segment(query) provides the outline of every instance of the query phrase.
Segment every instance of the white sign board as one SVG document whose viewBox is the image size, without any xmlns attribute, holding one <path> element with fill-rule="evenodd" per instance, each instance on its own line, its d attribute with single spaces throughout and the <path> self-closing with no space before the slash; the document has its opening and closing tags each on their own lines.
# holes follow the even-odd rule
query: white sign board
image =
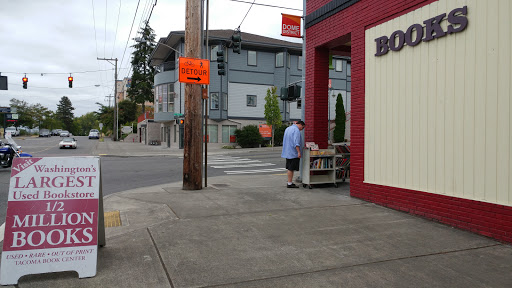
<svg viewBox="0 0 512 288">
<path fill-rule="evenodd" d="M 0 272 L 0 284 L 5 285 L 17 284 L 19 278 L 24 275 L 63 271 L 77 271 L 80 278 L 96 276 L 97 263 L 97 248 L 99 242 L 104 244 L 104 239 L 97 239 L 104 236 L 103 216 L 100 186 L 100 157 L 47 157 L 45 158 L 15 158 L 12 165 L 5 230 Z"/>
<path fill-rule="evenodd" d="M 123 126 L 121 130 L 123 134 L 128 134 L 133 133 L 133 129 L 132 126 Z"/>
</svg>

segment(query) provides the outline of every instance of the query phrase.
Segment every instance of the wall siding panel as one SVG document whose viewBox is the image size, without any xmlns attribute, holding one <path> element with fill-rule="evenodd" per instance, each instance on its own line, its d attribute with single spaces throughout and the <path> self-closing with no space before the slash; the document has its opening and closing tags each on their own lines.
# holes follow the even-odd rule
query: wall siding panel
<svg viewBox="0 0 512 288">
<path fill-rule="evenodd" d="M 512 9 L 509 1 L 491 0 L 487 1 L 463 0 L 454 1 L 439 0 L 367 29 L 365 33 L 365 115 L 364 182 L 368 183 L 427 192 L 441 195 L 452 196 L 512 206 L 510 186 L 511 129 L 512 125 L 510 93 L 511 65 L 497 65 L 501 63 L 511 63 L 511 22 L 507 17 Z M 389 51 L 385 56 L 375 57 L 375 39 L 384 35 L 389 36 L 396 30 L 406 31 L 409 26 L 466 5 L 468 6 L 468 26 L 464 31 L 426 42 L 413 47 L 404 46 L 399 52 Z M 446 19 L 440 24 L 446 32 L 449 24 Z"/>
<path fill-rule="evenodd" d="M 261 85 L 245 84 L 229 83 L 228 108 L 230 118 L 243 117 L 248 117 L 261 118 L 261 115 L 265 115 L 264 114 L 265 97 L 268 89 L 273 86 Z M 251 107 L 247 106 L 247 95 L 257 95 L 257 107 Z"/>
</svg>

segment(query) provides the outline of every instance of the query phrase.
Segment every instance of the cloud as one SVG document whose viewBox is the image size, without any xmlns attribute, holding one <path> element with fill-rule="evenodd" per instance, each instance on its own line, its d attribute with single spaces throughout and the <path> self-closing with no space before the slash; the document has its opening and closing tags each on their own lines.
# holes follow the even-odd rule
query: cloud
<svg viewBox="0 0 512 288">
<path fill-rule="evenodd" d="M 0 106 L 8 106 L 11 98 L 27 101 L 31 104 L 39 103 L 54 111 L 62 96 L 68 96 L 75 108 L 75 116 L 98 110 L 97 102 L 109 105 L 106 96 L 114 93 L 114 66 L 106 61 L 99 61 L 95 58 L 118 58 L 119 70 L 118 80 L 129 75 L 132 46 L 143 19 L 147 18 L 155 0 L 140 1 L 136 17 L 134 17 L 138 1 L 110 1 L 104 0 L 82 1 L 70 1 L 50 0 L 40 1 L 18 0 L 16 1 L 3 1 L 0 12 L 2 43 L 0 47 L 0 73 L 4 76 L 8 76 L 9 91 L 0 91 Z M 298 43 L 302 40 L 280 36 L 281 13 L 299 15 L 303 12 L 254 5 L 240 27 L 241 31 Z M 172 31 L 185 30 L 185 0 L 158 1 L 153 10 L 150 25 L 155 31 L 156 39 L 167 36 Z M 210 29 L 237 29 L 251 5 L 227 0 L 211 0 L 210 5 Z M 302 9 L 302 0 L 273 1 L 268 0 L 257 0 L 258 3 Z M 96 71 L 85 73 L 73 73 L 74 80 L 72 89 L 68 88 L 67 78 L 71 72 Z M 22 89 L 22 78 L 26 72 L 29 79 L 28 89 Z"/>
</svg>

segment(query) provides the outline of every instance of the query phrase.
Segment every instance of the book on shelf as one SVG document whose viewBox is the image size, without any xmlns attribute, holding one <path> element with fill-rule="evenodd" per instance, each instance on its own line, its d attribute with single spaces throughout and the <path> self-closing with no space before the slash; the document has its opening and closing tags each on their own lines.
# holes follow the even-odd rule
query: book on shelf
<svg viewBox="0 0 512 288">
<path fill-rule="evenodd" d="M 320 158 L 313 160 L 310 164 L 310 168 L 313 169 L 332 169 L 333 167 L 333 163 L 332 159 L 328 158 Z"/>
<path fill-rule="evenodd" d="M 350 153 L 350 146 L 346 145 L 348 144 L 343 144 L 341 145 L 336 145 L 334 146 L 336 150 L 337 153 Z"/>
</svg>

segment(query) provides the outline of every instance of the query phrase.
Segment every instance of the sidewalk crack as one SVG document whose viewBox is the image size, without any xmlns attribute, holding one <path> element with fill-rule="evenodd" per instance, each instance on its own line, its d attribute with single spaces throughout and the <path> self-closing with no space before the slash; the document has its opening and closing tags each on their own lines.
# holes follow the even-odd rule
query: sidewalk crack
<svg viewBox="0 0 512 288">
<path fill-rule="evenodd" d="M 290 277 L 330 271 L 363 266 L 368 265 L 383 263 L 402 260 L 409 259 L 448 254 L 461 252 L 482 249 L 500 246 L 504 246 L 504 244 L 498 243 L 476 247 L 448 251 L 432 253 L 395 258 L 376 261 L 356 264 L 353 265 L 334 267 L 304 272 L 294 273 L 286 275 L 275 276 L 271 277 L 255 279 L 251 279 L 249 280 L 236 282 L 211 285 L 202 286 L 200 287 L 206 288 L 219 287 L 223 287 L 227 285 L 235 285 L 253 282 Z"/>
<path fill-rule="evenodd" d="M 160 252 L 158 248 L 151 232 L 149 228 L 146 228 L 147 231 L 151 239 L 156 251 L 159 258 L 161 264 L 166 274 L 168 280 L 172 288 L 174 288 L 175 287 L 173 283 L 168 270 L 164 262 Z"/>
</svg>

